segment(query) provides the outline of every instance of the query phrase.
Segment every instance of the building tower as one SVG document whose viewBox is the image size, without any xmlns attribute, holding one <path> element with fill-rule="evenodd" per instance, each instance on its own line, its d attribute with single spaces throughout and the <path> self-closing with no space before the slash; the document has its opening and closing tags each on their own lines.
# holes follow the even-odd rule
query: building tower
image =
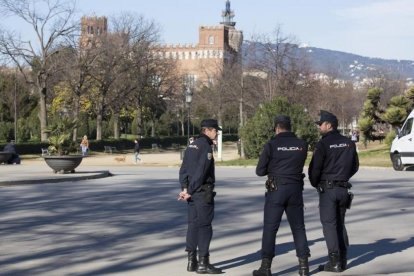
<svg viewBox="0 0 414 276">
<path fill-rule="evenodd" d="M 107 35 L 108 30 L 107 29 L 107 17 L 95 17 L 97 16 L 89 17 L 85 17 L 85 16 L 81 18 L 81 32 L 80 43 L 82 48 L 95 46 L 99 44 L 102 37 Z"/>
<path fill-rule="evenodd" d="M 226 8 L 223 12 L 222 10 L 222 15 L 223 21 L 220 23 L 226 26 L 229 26 L 234 27 L 236 23 L 232 21 L 235 15 L 234 13 L 235 12 L 230 9 L 230 1 L 228 0 L 226 2 Z"/>
</svg>

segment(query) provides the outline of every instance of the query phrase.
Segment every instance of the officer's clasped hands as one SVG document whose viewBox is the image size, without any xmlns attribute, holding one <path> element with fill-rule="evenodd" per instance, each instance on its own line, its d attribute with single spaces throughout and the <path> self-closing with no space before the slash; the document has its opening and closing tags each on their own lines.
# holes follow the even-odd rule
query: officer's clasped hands
<svg viewBox="0 0 414 276">
<path fill-rule="evenodd" d="M 182 201 L 186 201 L 191 197 L 190 193 L 189 195 L 185 189 L 184 191 L 180 192 L 178 196 L 177 200 Z"/>
</svg>

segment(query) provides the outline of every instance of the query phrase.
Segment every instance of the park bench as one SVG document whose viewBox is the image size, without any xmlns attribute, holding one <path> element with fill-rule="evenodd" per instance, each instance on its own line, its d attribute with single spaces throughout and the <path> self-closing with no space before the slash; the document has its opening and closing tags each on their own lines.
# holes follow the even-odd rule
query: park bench
<svg viewBox="0 0 414 276">
<path fill-rule="evenodd" d="M 105 153 L 109 153 L 112 154 L 112 153 L 117 151 L 117 148 L 112 146 L 104 146 L 104 151 Z"/>
<path fill-rule="evenodd" d="M 50 155 L 50 151 L 49 153 L 48 148 L 41 148 L 41 154 L 42 156 L 46 156 Z"/>
</svg>

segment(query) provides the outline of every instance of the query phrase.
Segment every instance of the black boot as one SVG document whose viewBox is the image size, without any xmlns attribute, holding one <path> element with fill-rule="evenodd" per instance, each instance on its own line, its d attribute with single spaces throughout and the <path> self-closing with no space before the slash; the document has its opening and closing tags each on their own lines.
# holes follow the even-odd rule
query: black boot
<svg viewBox="0 0 414 276">
<path fill-rule="evenodd" d="M 222 270 L 211 265 L 209 261 L 209 257 L 203 257 L 199 256 L 199 260 L 197 268 L 196 273 L 201 274 L 221 274 L 222 272 Z"/>
<path fill-rule="evenodd" d="M 324 265 L 320 265 L 319 268 L 320 271 L 338 272 L 342 272 L 339 259 L 339 253 L 337 252 L 332 252 L 334 253 L 329 253 L 329 262 Z"/>
<path fill-rule="evenodd" d="M 253 276 L 272 276 L 271 269 L 272 259 L 264 258 L 263 257 L 260 268 L 258 270 L 254 270 L 253 272 Z"/>
<path fill-rule="evenodd" d="M 299 258 L 299 275 L 302 276 L 309 276 L 309 270 L 308 257 L 302 257 L 304 258 Z"/>
<path fill-rule="evenodd" d="M 188 254 L 188 261 L 187 270 L 188 272 L 192 272 L 196 271 L 198 263 L 197 260 L 196 251 L 189 251 Z"/>
<path fill-rule="evenodd" d="M 347 251 L 345 250 L 346 251 L 341 251 L 340 254 L 340 266 L 343 272 L 344 271 L 347 269 Z"/>
</svg>

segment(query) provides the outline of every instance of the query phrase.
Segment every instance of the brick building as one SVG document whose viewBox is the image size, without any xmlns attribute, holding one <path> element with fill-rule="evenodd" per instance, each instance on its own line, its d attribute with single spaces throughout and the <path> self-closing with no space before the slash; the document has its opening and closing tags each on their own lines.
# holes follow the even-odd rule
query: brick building
<svg viewBox="0 0 414 276">
<path fill-rule="evenodd" d="M 216 26 L 199 26 L 199 40 L 197 45 L 160 45 L 155 48 L 161 58 L 170 58 L 176 60 L 177 68 L 177 74 L 194 83 L 207 85 L 213 82 L 223 69 L 224 63 L 239 62 L 241 55 L 240 51 L 243 38 L 243 33 L 235 28 L 236 23 L 233 21 L 234 13 L 230 8 L 230 1 L 227 0 L 225 10 L 222 11 L 222 22 Z M 98 46 L 101 41 L 101 37 L 108 35 L 107 21 L 107 17 L 82 17 L 81 22 L 81 36 L 80 40 L 82 48 L 87 47 Z"/>
<path fill-rule="evenodd" d="M 213 82 L 216 77 L 222 72 L 224 63 L 239 62 L 241 57 L 241 46 L 243 39 L 243 33 L 235 28 L 235 22 L 233 21 L 234 13 L 230 8 L 230 1 L 227 0 L 225 9 L 222 13 L 222 22 L 216 26 L 199 26 L 199 40 L 197 45 L 170 45 L 160 46 L 159 50 L 159 54 L 165 58 L 171 58 L 176 60 L 177 64 L 177 72 L 192 82 L 207 85 Z"/>
</svg>

